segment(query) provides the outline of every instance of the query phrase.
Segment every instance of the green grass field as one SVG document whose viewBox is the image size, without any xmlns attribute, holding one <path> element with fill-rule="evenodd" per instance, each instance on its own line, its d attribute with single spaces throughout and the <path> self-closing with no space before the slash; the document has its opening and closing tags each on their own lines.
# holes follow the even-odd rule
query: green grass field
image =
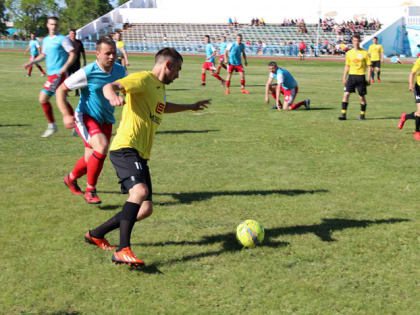
<svg viewBox="0 0 420 315">
<path fill-rule="evenodd" d="M 62 180 L 83 152 L 82 140 L 63 128 L 59 111 L 54 107 L 60 131 L 49 139 L 40 137 L 46 127 L 46 120 L 36 99 L 44 81 L 35 67 L 32 78 L 26 78 L 21 66 L 28 58 L 22 54 L 2 52 L 0 61 L 1 97 L 0 132 L 0 203 L 1 219 L 0 238 L 2 253 L 0 260 L 0 314 L 150 314 L 155 313 L 250 314 L 417 314 L 420 308 L 420 235 L 419 186 L 420 144 L 413 139 L 414 122 L 409 120 L 403 130 L 397 129 L 400 112 L 413 112 L 415 106 L 407 81 L 411 65 L 383 65 L 383 82 L 368 88 L 367 121 L 357 121 L 360 108 L 357 94 L 351 96 L 347 121 L 338 121 L 343 90 L 341 82 L 343 62 L 279 61 L 280 65 L 290 70 L 300 84 L 298 99 L 311 98 L 312 111 L 277 112 L 264 103 L 264 86 L 267 76 L 266 60 L 251 59 L 247 68 L 247 85 L 252 95 L 240 95 L 239 78 L 235 74 L 230 95 L 226 97 L 219 83 L 208 74 L 206 88 L 199 87 L 202 57 L 186 57 L 179 79 L 167 88 L 167 100 L 174 102 L 190 102 L 210 97 L 213 103 L 207 111 L 166 115 L 156 138 L 150 163 L 155 205 L 153 216 L 135 225 L 132 237 L 132 247 L 135 254 L 146 261 L 148 267 L 139 271 L 111 264 L 111 254 L 83 243 L 84 233 L 119 211 L 127 196 L 120 194 L 114 169 L 107 158 L 98 186 L 98 193 L 104 202 L 99 206 L 88 205 L 82 198 L 71 195 Z M 244 219 L 256 219 L 266 228 L 266 241 L 259 248 L 243 250 L 237 245 L 234 235 L 236 226 Z M 130 71 L 150 70 L 153 57 L 131 56 Z M 118 230 L 108 234 L 112 243 L 119 242 Z M 85 188 L 85 178 L 78 182 Z M 76 97 L 69 100 L 76 106 Z"/>
</svg>

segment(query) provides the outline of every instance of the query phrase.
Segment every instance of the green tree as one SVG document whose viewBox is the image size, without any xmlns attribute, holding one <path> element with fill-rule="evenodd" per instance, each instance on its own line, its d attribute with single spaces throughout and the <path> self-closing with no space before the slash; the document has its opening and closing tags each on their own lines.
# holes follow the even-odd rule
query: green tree
<svg viewBox="0 0 420 315">
<path fill-rule="evenodd" d="M 118 6 L 120 6 L 129 1 L 130 0 L 118 0 Z"/>
<path fill-rule="evenodd" d="M 63 29 L 67 30 L 71 28 L 79 28 L 85 25 L 103 15 L 107 13 L 113 9 L 112 5 L 110 4 L 108 0 L 65 0 L 65 7 L 63 8 L 61 18 L 62 16 L 61 24 Z"/>
<path fill-rule="evenodd" d="M 6 5 L 5 0 L 0 0 L 0 34 L 4 34 L 6 30 L 6 27 L 5 22 L 7 21 L 8 17 L 6 13 Z"/>
<path fill-rule="evenodd" d="M 60 11 L 58 4 L 56 4 L 54 0 L 6 0 L 6 5 L 7 9 L 11 12 L 12 18 L 16 28 L 23 30 L 27 33 L 31 33 L 32 32 L 38 35 L 47 35 L 46 22 L 47 17 L 53 15 L 58 16 Z"/>
</svg>

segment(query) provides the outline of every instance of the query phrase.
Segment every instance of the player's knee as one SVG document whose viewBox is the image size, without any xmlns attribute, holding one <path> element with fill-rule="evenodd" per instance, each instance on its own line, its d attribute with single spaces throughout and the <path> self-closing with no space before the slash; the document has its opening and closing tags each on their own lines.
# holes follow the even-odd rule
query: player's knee
<svg viewBox="0 0 420 315">
<path fill-rule="evenodd" d="M 140 203 L 147 198 L 149 192 L 148 187 L 144 184 L 135 184 L 129 191 L 129 201 L 131 202 Z"/>
<path fill-rule="evenodd" d="M 44 104 L 44 103 L 48 102 L 50 97 L 46 94 L 42 92 L 41 92 L 39 96 L 39 102 L 40 104 Z"/>
</svg>

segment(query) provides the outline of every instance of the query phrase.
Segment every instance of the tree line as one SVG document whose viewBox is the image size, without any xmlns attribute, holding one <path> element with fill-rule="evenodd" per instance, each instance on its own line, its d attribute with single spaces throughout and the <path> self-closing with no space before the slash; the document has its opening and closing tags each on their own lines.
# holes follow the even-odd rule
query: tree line
<svg viewBox="0 0 420 315">
<path fill-rule="evenodd" d="M 48 32 L 46 26 L 46 21 L 49 16 L 57 16 L 60 20 L 60 32 L 67 33 L 69 29 L 73 28 L 77 29 L 85 25 L 112 10 L 113 6 L 110 0 L 64 0 L 60 1 L 48 0 L 0 0 L 0 32 L 4 33 L 6 29 L 5 21 L 14 21 L 14 27 L 26 34 L 34 33 L 37 36 L 45 36 Z M 118 0 L 118 6 L 129 0 Z"/>
</svg>

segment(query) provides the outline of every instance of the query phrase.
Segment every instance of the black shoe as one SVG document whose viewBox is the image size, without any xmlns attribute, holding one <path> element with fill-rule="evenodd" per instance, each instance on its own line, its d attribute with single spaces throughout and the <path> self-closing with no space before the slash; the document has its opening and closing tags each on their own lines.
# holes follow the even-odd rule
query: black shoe
<svg viewBox="0 0 420 315">
<path fill-rule="evenodd" d="M 343 114 L 339 116 L 338 119 L 341 120 L 346 120 L 346 116 L 347 115 Z"/>
<path fill-rule="evenodd" d="M 365 115 L 360 115 L 359 118 L 359 120 L 366 120 Z"/>
<path fill-rule="evenodd" d="M 201 83 L 201 86 L 205 86 L 207 84 L 205 83 Z"/>
</svg>

